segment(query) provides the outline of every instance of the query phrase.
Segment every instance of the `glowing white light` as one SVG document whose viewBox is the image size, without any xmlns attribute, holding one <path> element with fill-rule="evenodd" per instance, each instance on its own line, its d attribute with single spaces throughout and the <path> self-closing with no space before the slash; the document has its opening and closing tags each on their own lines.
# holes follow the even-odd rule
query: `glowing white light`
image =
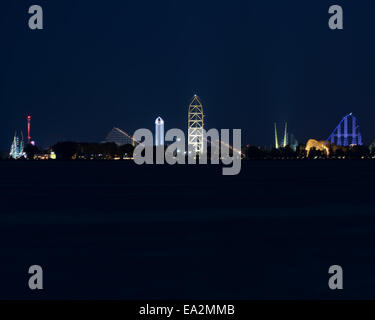
<svg viewBox="0 0 375 320">
<path fill-rule="evenodd" d="M 163 146 L 164 144 L 164 120 L 160 117 L 158 117 L 155 121 L 155 145 L 158 146 Z"/>
</svg>

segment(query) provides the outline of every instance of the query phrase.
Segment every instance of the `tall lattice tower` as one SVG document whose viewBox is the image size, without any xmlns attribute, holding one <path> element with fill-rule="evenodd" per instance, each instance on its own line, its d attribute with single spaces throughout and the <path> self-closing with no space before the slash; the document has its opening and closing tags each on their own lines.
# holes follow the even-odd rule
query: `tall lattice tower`
<svg viewBox="0 0 375 320">
<path fill-rule="evenodd" d="M 188 142 L 189 150 L 192 150 L 195 154 L 199 154 L 203 153 L 204 144 L 203 142 L 204 136 L 203 132 L 204 126 L 204 119 L 203 106 L 198 96 L 195 94 L 189 106 L 188 115 Z"/>
</svg>

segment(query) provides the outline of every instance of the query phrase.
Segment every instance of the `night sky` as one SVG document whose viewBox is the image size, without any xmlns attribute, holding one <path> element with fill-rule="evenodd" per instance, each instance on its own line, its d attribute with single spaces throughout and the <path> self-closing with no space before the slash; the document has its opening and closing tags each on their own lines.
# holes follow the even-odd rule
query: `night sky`
<svg viewBox="0 0 375 320">
<path fill-rule="evenodd" d="M 0 150 L 9 149 L 14 130 L 26 130 L 26 114 L 32 114 L 32 135 L 39 146 L 47 147 L 59 141 L 102 141 L 114 125 L 132 134 L 138 128 L 153 128 L 154 119 L 160 115 L 166 122 L 166 128 L 180 128 L 186 131 L 188 102 L 195 93 L 201 97 L 206 115 L 206 128 L 239 128 L 243 130 L 243 144 L 270 145 L 273 141 L 273 122 L 288 121 L 289 130 L 304 144 L 308 138 L 326 139 L 344 115 L 353 112 L 358 118 L 365 144 L 375 139 L 375 90 L 374 85 L 375 63 L 374 31 L 375 1 L 239 1 L 170 0 L 148 1 L 41 0 L 27 1 L 2 0 L 0 6 L 0 111 Z M 42 5 L 44 12 L 44 31 L 31 31 L 28 27 L 28 7 L 34 4 Z M 335 4 L 342 5 L 344 10 L 344 31 L 333 31 L 328 28 L 328 7 Z"/>
</svg>

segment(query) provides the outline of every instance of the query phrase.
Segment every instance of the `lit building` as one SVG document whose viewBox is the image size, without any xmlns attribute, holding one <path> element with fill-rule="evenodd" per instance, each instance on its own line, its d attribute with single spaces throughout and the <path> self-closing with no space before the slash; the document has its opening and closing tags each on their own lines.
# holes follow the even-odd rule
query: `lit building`
<svg viewBox="0 0 375 320">
<path fill-rule="evenodd" d="M 160 117 L 158 117 L 155 121 L 155 146 L 164 146 L 164 122 L 162 118 Z"/>
<path fill-rule="evenodd" d="M 291 148 L 292 150 L 296 151 L 298 146 L 298 141 L 292 133 L 289 133 L 288 140 L 288 144 Z"/>
<path fill-rule="evenodd" d="M 188 145 L 189 149 L 195 154 L 199 154 L 203 153 L 204 149 L 204 116 L 202 103 L 197 95 L 194 96 L 189 106 L 188 113 Z"/>
</svg>

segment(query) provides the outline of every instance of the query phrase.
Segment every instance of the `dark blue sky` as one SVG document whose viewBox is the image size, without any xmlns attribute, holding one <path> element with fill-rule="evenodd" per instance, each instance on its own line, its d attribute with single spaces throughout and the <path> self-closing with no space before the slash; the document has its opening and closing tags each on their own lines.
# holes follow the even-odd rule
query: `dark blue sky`
<svg viewBox="0 0 375 320">
<path fill-rule="evenodd" d="M 272 143 L 273 123 L 287 120 L 291 132 L 303 143 L 308 138 L 326 139 L 345 113 L 353 112 L 359 120 L 365 142 L 371 142 L 375 136 L 374 79 L 375 63 L 374 31 L 375 1 L 206 1 L 200 0 L 142 1 L 110 0 L 104 1 L 84 0 L 44 1 L 2 0 L 0 7 L 1 68 L 0 77 L 0 149 L 9 148 L 14 130 L 26 129 L 25 117 L 29 112 L 33 117 L 32 137 L 44 147 L 61 140 L 101 141 L 114 125 L 130 133 L 140 127 L 153 128 L 154 119 L 160 115 L 166 122 L 166 128 L 187 128 L 187 107 L 190 99 L 196 92 L 202 99 L 206 115 L 206 128 L 243 128 L 243 143 L 264 145 Z M 338 3 L 344 8 L 344 31 L 331 31 L 328 27 L 328 7 Z M 40 4 L 44 10 L 44 31 L 31 31 L 28 27 L 28 7 L 33 4 Z"/>
</svg>

